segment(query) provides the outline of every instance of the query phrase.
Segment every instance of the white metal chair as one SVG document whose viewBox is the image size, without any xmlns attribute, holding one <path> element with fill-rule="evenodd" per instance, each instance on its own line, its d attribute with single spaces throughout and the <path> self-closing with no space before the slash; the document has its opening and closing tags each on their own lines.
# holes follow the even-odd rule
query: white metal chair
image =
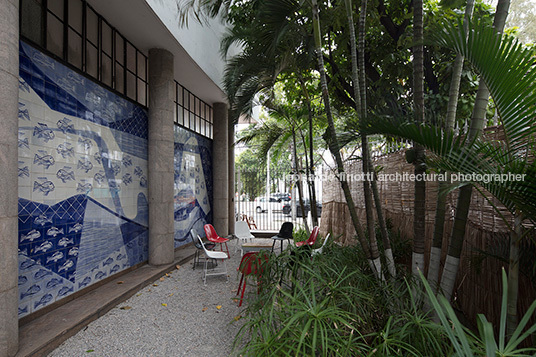
<svg viewBox="0 0 536 357">
<path fill-rule="evenodd" d="M 197 240 L 201 245 L 204 251 L 206 258 L 204 263 L 204 267 L 203 276 L 204 285 L 206 285 L 206 280 L 207 276 L 218 275 L 225 275 L 228 281 L 227 269 L 226 264 L 226 259 L 228 259 L 228 255 L 224 252 L 218 251 L 209 251 L 205 246 L 202 241 L 201 237 L 197 234 Z M 211 270 L 212 272 L 208 274 L 208 259 L 217 260 L 222 260 L 222 268 L 216 271 L 216 267 L 220 264 L 214 266 Z"/>
<path fill-rule="evenodd" d="M 243 251 L 241 248 L 242 243 L 250 241 L 256 237 L 251 234 L 248 224 L 244 221 L 236 221 L 235 226 L 235 235 L 237 239 L 236 244 L 235 252 L 238 251 L 240 245 L 241 255 L 242 257 L 243 255 Z"/>
<path fill-rule="evenodd" d="M 201 261 L 201 256 L 203 253 L 203 247 L 198 241 L 196 237 L 197 235 L 193 229 L 190 230 L 190 235 L 193 243 L 196 249 L 194 256 L 194 260 L 192 269 L 195 269 L 196 265 L 208 259 L 205 255 L 203 258 L 203 261 Z M 203 243 L 204 247 L 208 249 L 209 250 L 213 250 L 214 246 L 215 248 L 215 243 L 209 242 L 205 242 L 207 243 Z"/>
<path fill-rule="evenodd" d="M 321 247 L 316 249 L 313 249 L 311 253 L 311 256 L 313 256 L 317 254 L 321 254 L 323 249 L 327 242 L 330 236 L 330 233 L 328 233 L 328 234 L 325 238 Z"/>
</svg>

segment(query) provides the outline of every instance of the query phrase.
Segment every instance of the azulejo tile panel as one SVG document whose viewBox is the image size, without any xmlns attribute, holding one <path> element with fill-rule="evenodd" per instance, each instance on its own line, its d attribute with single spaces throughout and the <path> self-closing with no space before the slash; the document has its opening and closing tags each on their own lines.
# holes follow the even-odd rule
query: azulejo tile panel
<svg viewBox="0 0 536 357">
<path fill-rule="evenodd" d="M 147 114 L 144 109 L 116 95 L 21 41 L 20 50 L 19 106 L 19 292 L 19 317 L 22 317 L 100 280 L 147 259 L 148 244 L 147 165 Z"/>
<path fill-rule="evenodd" d="M 174 200 L 175 248 L 191 241 L 189 232 L 191 228 L 198 234 L 204 236 L 203 226 L 208 223 L 212 223 L 212 201 L 213 197 L 212 174 L 212 141 L 176 125 L 175 129 L 174 186 Z"/>
</svg>

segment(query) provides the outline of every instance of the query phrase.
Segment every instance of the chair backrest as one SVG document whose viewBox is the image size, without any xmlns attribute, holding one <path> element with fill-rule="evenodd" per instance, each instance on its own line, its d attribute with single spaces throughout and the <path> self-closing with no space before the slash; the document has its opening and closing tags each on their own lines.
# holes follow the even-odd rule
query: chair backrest
<svg viewBox="0 0 536 357">
<path fill-rule="evenodd" d="M 312 231 L 309 238 L 307 239 L 306 244 L 306 245 L 310 245 L 310 246 L 314 245 L 318 236 L 319 231 L 319 227 L 317 226 L 315 226 Z"/>
<path fill-rule="evenodd" d="M 248 239 L 251 235 L 248 224 L 244 221 L 236 221 L 235 224 L 235 235 L 238 237 L 248 237 Z"/>
<path fill-rule="evenodd" d="M 328 233 L 324 240 L 322 245 L 320 249 L 322 249 L 326 244 L 330 236 L 330 233 Z"/>
<path fill-rule="evenodd" d="M 205 246 L 200 236 L 198 234 L 197 236 L 197 240 L 200 245 L 205 252 L 205 253 L 208 257 L 208 251 Z"/>
<path fill-rule="evenodd" d="M 197 234 L 195 233 L 193 229 L 191 229 L 189 233 L 190 233 L 191 238 L 194 245 L 197 249 L 202 249 L 201 245 L 200 244 L 197 239 Z"/>
<path fill-rule="evenodd" d="M 284 222 L 281 227 L 279 233 L 276 235 L 279 237 L 292 239 L 293 227 L 293 223 L 291 222 Z"/>
<path fill-rule="evenodd" d="M 269 260 L 268 255 L 264 254 L 261 252 L 249 252 L 244 254 L 237 270 L 241 272 L 242 274 L 247 275 L 253 274 L 256 275 L 262 273 L 263 268 L 263 264 Z"/>
<path fill-rule="evenodd" d="M 214 228 L 211 224 L 205 224 L 204 226 L 204 230 L 206 234 L 207 239 L 209 240 L 218 238 L 218 234 L 216 232 Z"/>
</svg>

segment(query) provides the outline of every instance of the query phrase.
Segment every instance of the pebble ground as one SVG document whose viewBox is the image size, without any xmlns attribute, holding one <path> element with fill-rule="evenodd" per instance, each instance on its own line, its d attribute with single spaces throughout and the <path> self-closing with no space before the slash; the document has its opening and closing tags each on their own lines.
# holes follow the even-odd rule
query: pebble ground
<svg viewBox="0 0 536 357">
<path fill-rule="evenodd" d="M 50 357 L 97 356 L 129 357 L 142 356 L 228 356 L 237 355 L 233 351 L 233 341 L 243 322 L 240 318 L 245 308 L 244 304 L 239 308 L 235 299 L 238 285 L 239 276 L 236 269 L 240 261 L 240 252 L 234 253 L 234 241 L 229 246 L 232 257 L 227 262 L 228 280 L 223 276 L 209 276 L 205 287 L 202 280 L 202 264 L 197 265 L 195 270 L 192 269 L 192 261 L 162 277 L 140 291 L 123 303 L 115 307 L 102 317 L 94 321 L 74 336 L 67 340 L 49 355 Z"/>
</svg>

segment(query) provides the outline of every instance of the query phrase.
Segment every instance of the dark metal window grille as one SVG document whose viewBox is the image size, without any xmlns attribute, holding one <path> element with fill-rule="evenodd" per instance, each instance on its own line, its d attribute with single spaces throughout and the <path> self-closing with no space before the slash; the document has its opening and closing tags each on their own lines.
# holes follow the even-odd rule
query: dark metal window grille
<svg viewBox="0 0 536 357">
<path fill-rule="evenodd" d="M 54 57 L 67 63 L 93 78 L 107 87 L 135 101 L 144 106 L 148 104 L 147 63 L 147 57 L 113 27 L 84 0 L 20 0 L 20 32 L 25 41 L 37 46 Z"/>
<path fill-rule="evenodd" d="M 175 81 L 176 87 L 175 102 L 176 108 L 175 123 L 178 125 L 204 136 L 213 139 L 213 112 L 211 106 L 196 96 L 183 86 Z"/>
</svg>

